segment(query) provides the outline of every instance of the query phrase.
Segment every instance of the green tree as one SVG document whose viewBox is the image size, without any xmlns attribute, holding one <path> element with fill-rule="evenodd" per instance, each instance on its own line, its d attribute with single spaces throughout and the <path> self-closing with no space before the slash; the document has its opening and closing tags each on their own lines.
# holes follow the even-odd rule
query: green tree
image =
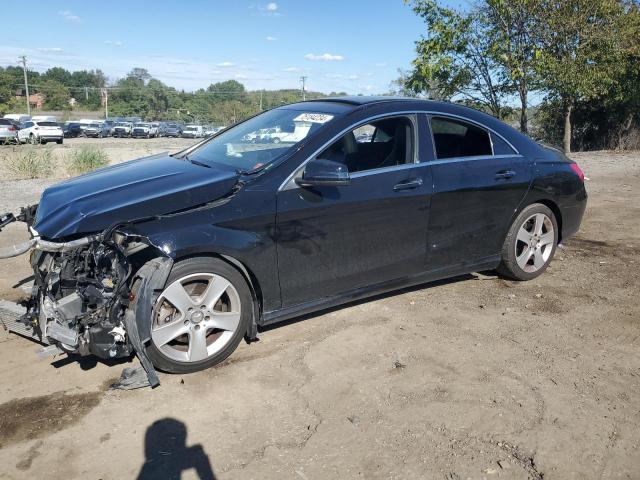
<svg viewBox="0 0 640 480">
<path fill-rule="evenodd" d="M 44 80 L 38 83 L 38 92 L 44 94 L 44 107 L 51 110 L 70 110 L 71 107 L 69 102 L 70 98 L 69 90 L 61 82 L 54 80 Z"/>
<path fill-rule="evenodd" d="M 412 0 L 411 4 L 414 12 L 424 20 L 428 33 L 415 43 L 417 56 L 413 63 L 413 69 L 406 81 L 407 87 L 417 93 L 422 93 L 432 98 L 447 100 L 457 97 L 461 97 L 481 106 L 497 117 L 501 117 L 508 91 L 504 83 L 505 76 L 497 74 L 497 64 L 494 58 L 494 46 L 490 40 L 486 18 L 481 10 L 475 9 L 468 12 L 462 12 L 441 4 L 436 0 Z"/>
<path fill-rule="evenodd" d="M 488 45 L 486 54 L 498 65 L 497 74 L 505 86 L 506 91 L 517 93 L 520 105 L 520 130 L 524 133 L 528 133 L 528 118 L 527 114 L 529 94 L 536 81 L 536 54 L 540 43 L 539 38 L 540 28 L 539 24 L 541 5 L 539 0 L 487 0 L 478 5 L 479 15 L 486 27 L 484 31 L 485 41 Z"/>
<path fill-rule="evenodd" d="M 541 46 L 537 53 L 537 67 L 540 73 L 542 85 L 552 98 L 557 98 L 562 105 L 564 121 L 563 145 L 566 152 L 571 152 L 572 128 L 572 112 L 578 102 L 602 98 L 614 89 L 627 70 L 630 58 L 629 51 L 631 45 L 637 45 L 640 32 L 634 28 L 629 28 L 638 12 L 618 0 L 565 0 L 561 2 L 544 0 L 541 3 L 541 14 L 538 20 L 541 25 Z"/>
</svg>

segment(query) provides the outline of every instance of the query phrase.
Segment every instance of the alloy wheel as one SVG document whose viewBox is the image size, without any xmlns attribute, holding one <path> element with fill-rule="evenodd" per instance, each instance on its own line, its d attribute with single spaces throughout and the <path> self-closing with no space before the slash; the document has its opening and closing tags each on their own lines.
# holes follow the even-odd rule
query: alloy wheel
<svg viewBox="0 0 640 480">
<path fill-rule="evenodd" d="M 526 219 L 519 229 L 515 244 L 515 255 L 518 266 L 524 271 L 528 273 L 533 273 L 543 268 L 549 259 L 553 251 L 555 239 L 554 229 L 552 220 L 548 216 L 543 213 L 535 213 Z"/>
<path fill-rule="evenodd" d="M 209 273 L 196 273 L 180 278 L 169 285 L 162 293 L 158 299 L 155 307 L 151 337 L 156 347 L 166 356 L 176 361 L 190 363 L 203 361 L 222 350 L 231 340 L 239 326 L 241 317 L 241 304 L 238 292 L 231 282 L 220 275 Z"/>
</svg>

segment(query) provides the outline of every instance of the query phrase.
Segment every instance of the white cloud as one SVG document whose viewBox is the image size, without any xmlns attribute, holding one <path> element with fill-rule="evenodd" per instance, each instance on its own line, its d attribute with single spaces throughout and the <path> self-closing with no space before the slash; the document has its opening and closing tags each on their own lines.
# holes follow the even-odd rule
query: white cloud
<svg viewBox="0 0 640 480">
<path fill-rule="evenodd" d="M 118 40 L 117 41 L 109 40 L 105 40 L 104 43 L 108 45 L 112 45 L 118 47 L 122 46 L 123 44 L 123 42 Z"/>
<path fill-rule="evenodd" d="M 378 67 L 386 67 L 387 65 L 387 63 L 383 62 L 379 62 L 381 63 L 376 63 L 375 66 Z"/>
<path fill-rule="evenodd" d="M 298 72 L 300 69 L 297 67 L 288 67 L 283 69 L 284 72 Z"/>
<path fill-rule="evenodd" d="M 44 53 L 62 53 L 63 51 L 63 49 L 58 47 L 45 47 L 41 48 L 37 48 L 38 51 Z"/>
<path fill-rule="evenodd" d="M 236 79 L 247 79 L 248 77 L 246 75 L 242 74 L 235 74 L 234 77 Z"/>
<path fill-rule="evenodd" d="M 305 58 L 312 61 L 340 61 L 344 60 L 344 56 L 340 55 L 336 55 L 328 53 L 326 53 L 319 55 L 318 55 L 310 53 L 305 55 Z"/>
<path fill-rule="evenodd" d="M 278 10 L 278 6 L 277 3 L 273 2 L 271 2 L 266 5 L 266 10 L 269 12 L 275 12 Z"/>
<path fill-rule="evenodd" d="M 78 23 L 82 21 L 82 19 L 78 16 L 69 11 L 65 10 L 66 11 L 59 11 L 58 14 L 63 17 L 66 21 L 73 23 Z"/>
<path fill-rule="evenodd" d="M 350 80 L 356 80 L 360 78 L 358 75 L 351 75 L 347 78 Z"/>
<path fill-rule="evenodd" d="M 230 61 L 226 61 L 217 64 L 218 67 L 226 68 L 235 66 L 235 63 L 229 62 Z"/>
<path fill-rule="evenodd" d="M 268 41 L 275 41 L 278 39 L 275 37 L 271 36 L 267 36 L 266 39 Z"/>
</svg>

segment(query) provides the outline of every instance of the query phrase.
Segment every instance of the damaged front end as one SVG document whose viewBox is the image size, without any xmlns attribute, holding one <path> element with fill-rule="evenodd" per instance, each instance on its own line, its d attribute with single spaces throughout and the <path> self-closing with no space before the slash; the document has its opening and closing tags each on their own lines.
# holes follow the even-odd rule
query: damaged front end
<svg viewBox="0 0 640 480">
<path fill-rule="evenodd" d="M 0 249 L 0 258 L 16 256 L 31 250 L 30 261 L 34 274 L 34 281 L 29 298 L 22 303 L 27 312 L 15 321 L 3 322 L 6 329 L 46 345 L 43 351 L 50 354 L 63 352 L 82 355 L 94 355 L 103 359 L 128 357 L 136 353 L 147 373 L 151 387 L 160 383 L 146 355 L 138 326 L 144 323 L 141 316 L 151 312 L 137 312 L 129 308 L 136 295 L 152 296 L 152 291 L 163 287 L 173 262 L 145 240 L 111 227 L 100 233 L 62 242 L 43 241 L 31 225 L 37 205 L 23 210 L 17 217 L 7 215 L 0 217 L 0 229 L 13 221 L 25 221 L 33 238 L 21 245 Z M 138 285 L 134 294 L 131 286 L 137 281 Z M 150 297 L 147 302 L 152 305 L 153 301 Z"/>
</svg>

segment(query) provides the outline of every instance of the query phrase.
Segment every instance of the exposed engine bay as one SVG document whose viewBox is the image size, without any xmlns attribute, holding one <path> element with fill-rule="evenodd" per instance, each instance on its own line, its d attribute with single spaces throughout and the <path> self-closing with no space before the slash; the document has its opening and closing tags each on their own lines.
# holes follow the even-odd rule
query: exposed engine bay
<svg viewBox="0 0 640 480">
<path fill-rule="evenodd" d="M 139 278 L 146 271 L 142 266 L 158 256 L 158 251 L 137 237 L 128 236 L 112 227 L 100 233 L 64 242 L 52 242 L 41 239 L 31 225 L 38 206 L 24 208 L 19 216 L 6 215 L 0 216 L 0 229 L 13 221 L 26 222 L 32 237 L 28 242 L 0 250 L 0 258 L 13 257 L 30 251 L 30 262 L 35 276 L 29 298 L 20 303 L 26 308 L 26 313 L 9 325 L 3 324 L 9 330 L 42 343 L 49 354 L 66 353 L 96 356 L 103 359 L 128 357 L 136 352 L 147 372 L 151 386 L 159 384 L 153 367 L 146 357 L 143 345 L 146 336 L 138 331 L 135 312 L 129 307 L 137 295 L 132 292 L 133 285 L 147 284 L 151 278 Z M 166 275 L 155 276 L 160 283 L 166 279 Z M 143 308 L 143 315 L 150 315 L 150 309 Z M 148 297 L 147 302 L 151 306 L 153 299 Z M 168 273 L 170 264 L 164 270 Z M 137 278 L 131 275 L 137 271 Z"/>
</svg>

